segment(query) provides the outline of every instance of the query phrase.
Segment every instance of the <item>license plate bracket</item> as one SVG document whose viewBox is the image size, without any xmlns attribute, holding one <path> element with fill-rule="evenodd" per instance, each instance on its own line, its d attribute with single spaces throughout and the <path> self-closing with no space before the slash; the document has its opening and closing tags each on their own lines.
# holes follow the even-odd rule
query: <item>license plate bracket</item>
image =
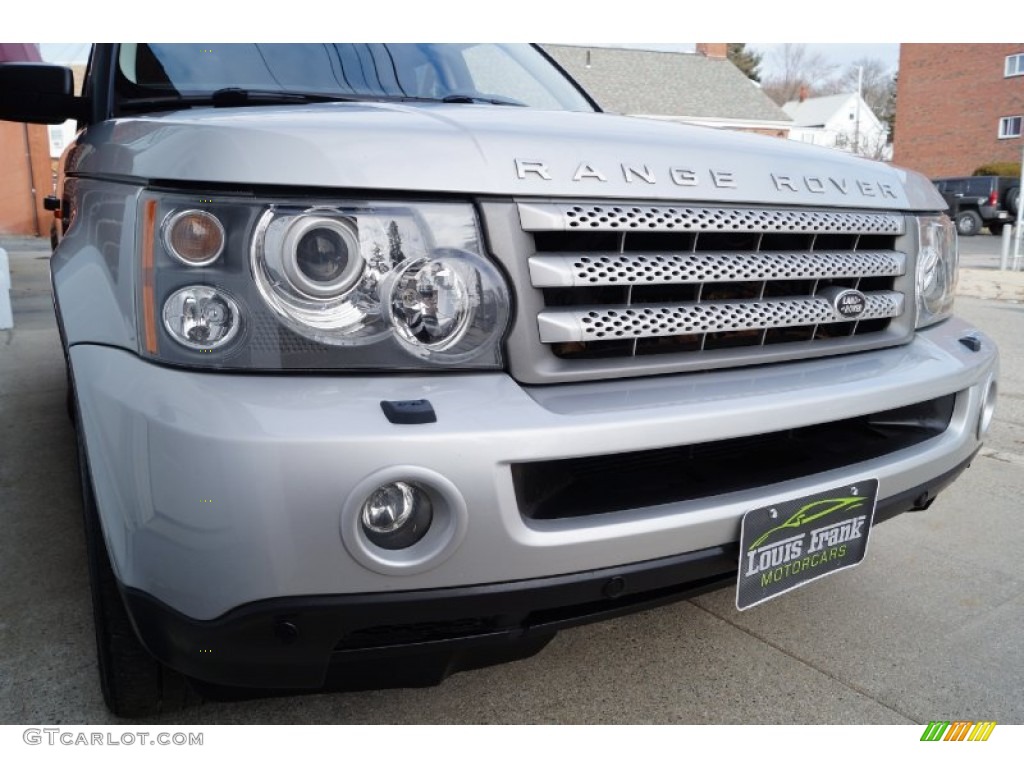
<svg viewBox="0 0 1024 768">
<path fill-rule="evenodd" d="M 868 479 L 750 510 L 744 514 L 741 525 L 740 556 L 736 598 L 737 609 L 742 611 L 829 575 L 858 565 L 865 558 L 877 497 L 878 479 Z"/>
</svg>

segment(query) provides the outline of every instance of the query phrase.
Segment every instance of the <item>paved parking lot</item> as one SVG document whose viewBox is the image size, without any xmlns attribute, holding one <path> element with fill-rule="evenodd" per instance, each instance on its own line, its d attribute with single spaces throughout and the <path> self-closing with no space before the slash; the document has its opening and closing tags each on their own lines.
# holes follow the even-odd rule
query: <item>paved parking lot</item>
<svg viewBox="0 0 1024 768">
<path fill-rule="evenodd" d="M 1020 500 L 1024 486 L 1024 305 L 962 298 L 958 310 L 996 338 L 1004 355 L 1001 400 L 990 444 L 971 469 L 926 513 L 904 515 L 875 529 L 865 564 L 740 615 L 733 608 L 734 593 L 725 591 L 626 618 L 564 632 L 539 656 L 517 663 L 456 675 L 438 688 L 305 696 L 232 703 L 207 703 L 164 719 L 176 723 L 920 723 L 935 719 L 989 719 L 1004 723 L 1024 723 L 1024 603 L 1020 553 L 1024 544 Z M 96 672 L 72 429 L 65 414 L 63 364 L 50 303 L 45 244 L 41 241 L 11 241 L 15 330 L 0 335 L 0 538 L 0 723 L 116 723 L 103 706 Z M 980 236 L 964 243 L 964 251 L 990 247 L 996 238 Z"/>
</svg>

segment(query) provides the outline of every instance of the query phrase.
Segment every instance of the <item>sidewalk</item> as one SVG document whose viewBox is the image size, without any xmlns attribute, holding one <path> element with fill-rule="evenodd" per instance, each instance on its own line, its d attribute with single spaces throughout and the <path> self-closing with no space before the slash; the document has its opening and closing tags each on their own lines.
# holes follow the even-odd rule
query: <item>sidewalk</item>
<svg viewBox="0 0 1024 768">
<path fill-rule="evenodd" d="M 956 295 L 985 299 L 1024 302 L 1024 272 L 1016 272 L 988 269 L 960 268 L 959 273 L 959 278 Z"/>
</svg>

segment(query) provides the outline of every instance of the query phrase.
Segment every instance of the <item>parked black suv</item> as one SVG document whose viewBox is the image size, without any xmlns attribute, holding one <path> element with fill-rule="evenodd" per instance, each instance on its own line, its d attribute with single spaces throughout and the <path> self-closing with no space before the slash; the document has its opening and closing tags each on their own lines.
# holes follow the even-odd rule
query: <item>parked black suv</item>
<svg viewBox="0 0 1024 768">
<path fill-rule="evenodd" d="M 949 215 L 954 218 L 958 233 L 962 236 L 973 236 L 985 225 L 993 235 L 999 235 L 1004 225 L 1013 222 L 1016 217 L 1020 191 L 1020 179 L 1013 177 L 989 176 L 946 177 L 933 180 L 949 207 Z"/>
</svg>

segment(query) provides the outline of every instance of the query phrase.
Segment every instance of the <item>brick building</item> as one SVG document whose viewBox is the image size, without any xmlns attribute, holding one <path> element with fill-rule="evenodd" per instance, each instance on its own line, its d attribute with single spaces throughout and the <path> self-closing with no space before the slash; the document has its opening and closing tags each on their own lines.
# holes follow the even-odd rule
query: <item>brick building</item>
<svg viewBox="0 0 1024 768">
<path fill-rule="evenodd" d="M 1022 127 L 1024 120 L 1024 43 L 994 44 L 902 44 L 900 50 L 894 153 L 894 162 L 921 172 L 930 177 L 969 175 L 979 166 L 993 162 L 1020 162 L 1024 141 Z"/>
<path fill-rule="evenodd" d="M 54 215 L 43 210 L 42 198 L 52 191 L 52 176 L 48 134 L 45 126 L 0 121 L 0 234 L 43 235 L 48 233 Z M 1 43 L 0 48 L 0 62 L 42 61 L 36 44 Z"/>
</svg>

